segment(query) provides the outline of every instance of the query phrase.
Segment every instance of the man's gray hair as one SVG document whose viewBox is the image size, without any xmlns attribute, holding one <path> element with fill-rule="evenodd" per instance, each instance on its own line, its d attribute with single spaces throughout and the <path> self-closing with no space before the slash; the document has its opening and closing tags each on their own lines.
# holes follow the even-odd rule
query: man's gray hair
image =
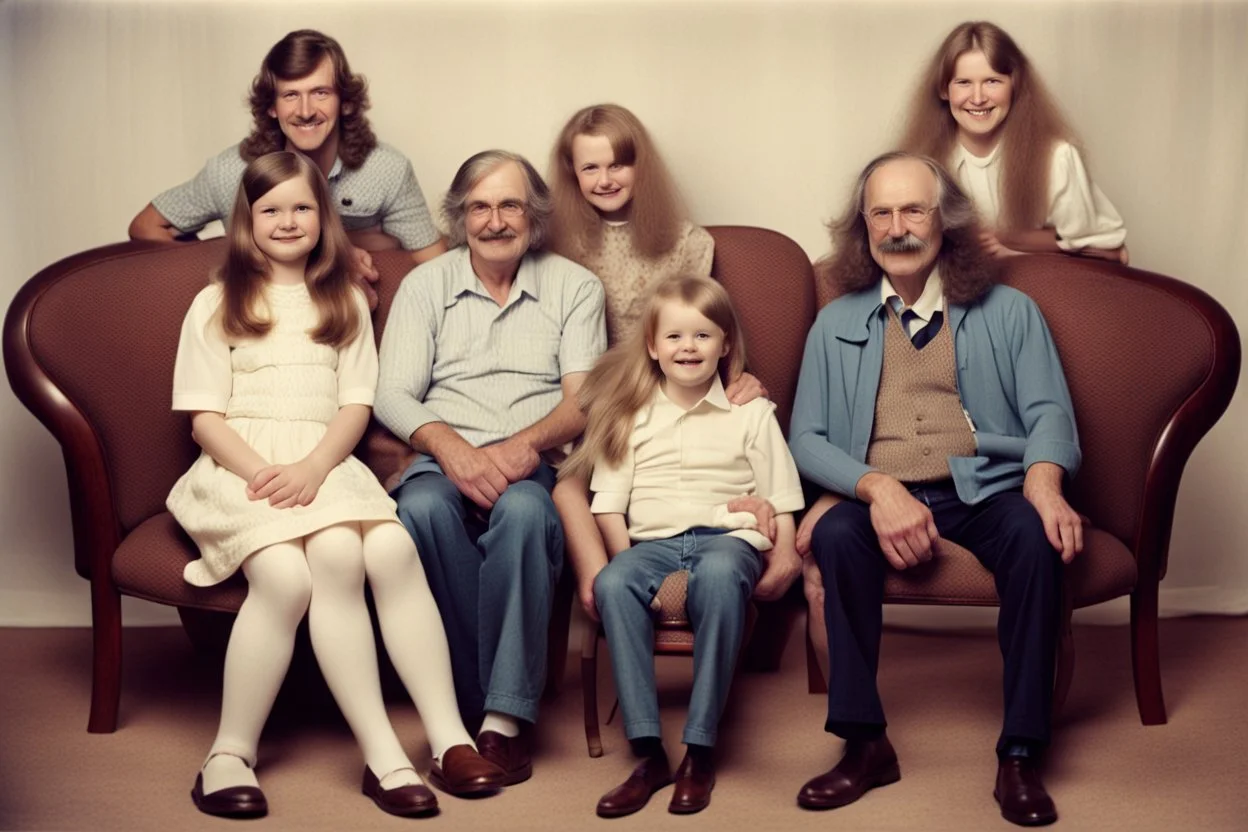
<svg viewBox="0 0 1248 832">
<path fill-rule="evenodd" d="M 497 149 L 476 153 L 460 166 L 442 203 L 442 215 L 447 226 L 449 247 L 453 248 L 466 244 L 467 238 L 465 222 L 468 196 L 481 180 L 507 162 L 518 164 L 524 176 L 526 185 L 525 212 L 529 228 L 529 250 L 540 250 L 548 237 L 553 211 L 553 205 L 549 189 L 541 176 L 529 161 L 519 154 Z"/>
</svg>

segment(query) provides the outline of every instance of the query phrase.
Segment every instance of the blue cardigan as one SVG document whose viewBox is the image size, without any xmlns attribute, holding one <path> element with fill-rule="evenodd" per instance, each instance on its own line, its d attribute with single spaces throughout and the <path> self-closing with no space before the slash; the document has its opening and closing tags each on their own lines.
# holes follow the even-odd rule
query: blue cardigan
<svg viewBox="0 0 1248 832">
<path fill-rule="evenodd" d="M 951 474 L 961 501 L 971 505 L 999 492 L 1020 487 L 1027 467 L 1040 460 L 1055 463 L 1073 476 L 1081 461 L 1072 404 L 1062 368 L 1047 325 L 1035 303 L 1023 293 L 1005 286 L 995 286 L 970 305 L 946 304 L 953 334 L 959 392 L 976 430 L 977 457 L 949 457 Z M 790 448 L 801 475 L 828 490 L 853 497 L 858 480 L 873 469 L 864 463 L 870 441 L 883 358 L 886 318 L 878 284 L 835 300 L 821 310 L 807 338 L 791 421 Z"/>
</svg>

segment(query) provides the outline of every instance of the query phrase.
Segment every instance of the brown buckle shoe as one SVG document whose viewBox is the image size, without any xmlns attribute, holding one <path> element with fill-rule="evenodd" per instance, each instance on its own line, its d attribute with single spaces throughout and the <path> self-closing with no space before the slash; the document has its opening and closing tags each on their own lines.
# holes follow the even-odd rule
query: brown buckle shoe
<svg viewBox="0 0 1248 832">
<path fill-rule="evenodd" d="M 672 814 L 691 814 L 701 811 L 709 805 L 712 791 L 715 784 L 714 768 L 709 754 L 686 754 L 676 773 L 675 788 L 667 810 Z"/>
<path fill-rule="evenodd" d="M 1036 761 L 1031 758 L 1018 756 L 1005 756 L 1000 761 L 993 795 L 1000 805 L 1002 816 L 1012 823 L 1024 826 L 1034 826 L 1051 824 L 1057 820 L 1057 811 L 1041 780 Z"/>
<path fill-rule="evenodd" d="M 215 816 L 240 819 L 264 817 L 267 813 L 267 799 L 260 788 L 252 786 L 237 786 L 229 787 L 205 794 L 203 790 L 202 773 L 197 775 L 191 795 L 194 804 L 199 811 Z"/>
<path fill-rule="evenodd" d="M 502 785 L 509 786 L 528 780 L 532 774 L 532 763 L 527 741 L 523 729 L 518 737 L 509 737 L 493 731 L 485 731 L 480 733 L 476 740 L 478 750 L 481 756 L 504 771 Z"/>
<path fill-rule="evenodd" d="M 361 793 L 372 799 L 379 808 L 390 814 L 402 817 L 416 817 L 434 814 L 439 810 L 436 795 L 426 786 L 420 783 L 388 789 L 383 789 L 378 778 L 366 765 L 363 772 Z"/>
<path fill-rule="evenodd" d="M 856 801 L 868 790 L 893 783 L 901 778 L 896 754 L 887 737 L 882 735 L 874 740 L 847 740 L 844 756 L 833 769 L 808 781 L 800 790 L 797 799 L 799 806 L 809 809 L 822 810 L 841 807 Z"/>
<path fill-rule="evenodd" d="M 493 794 L 503 786 L 505 774 L 501 768 L 483 757 L 471 745 L 461 744 L 447 749 L 442 756 L 441 764 L 435 761 L 430 769 L 430 780 L 438 787 L 450 794 L 463 797 Z"/>
<path fill-rule="evenodd" d="M 643 808 L 654 793 L 672 782 L 670 767 L 665 753 L 661 752 L 656 755 L 644 758 L 624 782 L 606 793 L 597 803 L 597 813 L 600 817 L 609 818 L 620 817 L 634 813 Z"/>
</svg>

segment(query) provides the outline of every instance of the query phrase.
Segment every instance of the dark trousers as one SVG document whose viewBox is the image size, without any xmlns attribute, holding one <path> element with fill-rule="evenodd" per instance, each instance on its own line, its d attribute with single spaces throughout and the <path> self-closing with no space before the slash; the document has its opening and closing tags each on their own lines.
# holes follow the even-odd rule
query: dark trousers
<svg viewBox="0 0 1248 832">
<path fill-rule="evenodd" d="M 1060 614 L 1061 558 L 1048 542 L 1038 513 L 1019 491 L 999 493 L 975 505 L 962 504 L 950 481 L 912 488 L 910 493 L 930 507 L 940 536 L 968 548 L 993 574 L 1001 607 L 998 622 L 998 641 L 1004 660 L 1004 726 L 996 749 L 1001 753 L 1012 741 L 1044 746 L 1049 742 L 1056 643 Z M 825 615 L 829 644 L 829 698 L 826 730 L 848 739 L 875 735 L 887 725 L 876 682 L 882 624 L 882 602 L 886 573 L 891 567 L 883 556 L 865 504 L 854 499 L 837 505 L 822 517 L 813 531 L 812 548 L 825 585 Z"/>
</svg>

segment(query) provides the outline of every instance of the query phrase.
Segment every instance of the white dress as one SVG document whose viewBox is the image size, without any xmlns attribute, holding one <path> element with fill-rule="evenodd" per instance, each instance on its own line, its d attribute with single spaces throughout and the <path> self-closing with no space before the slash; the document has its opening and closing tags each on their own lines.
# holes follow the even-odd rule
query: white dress
<svg viewBox="0 0 1248 832">
<path fill-rule="evenodd" d="M 318 444 L 340 407 L 350 404 L 372 405 L 377 376 L 377 355 L 369 312 L 361 293 L 354 293 L 363 324 L 355 340 L 339 348 L 315 343 L 308 334 L 317 324 L 317 311 L 304 285 L 268 285 L 265 291 L 275 324 L 266 336 L 227 343 L 216 314 L 222 299 L 221 285 L 213 283 L 197 294 L 183 322 L 174 375 L 173 410 L 223 412 L 227 423 L 267 462 L 286 465 L 301 460 Z M 231 576 L 249 555 L 266 546 L 302 537 L 329 526 L 349 521 L 396 521 L 395 506 L 367 466 L 351 455 L 330 472 L 310 505 L 275 510 L 264 500 L 248 500 L 245 481 L 222 466 L 205 452 L 175 484 L 165 505 L 199 548 L 201 558 L 185 566 L 184 579 L 195 586 L 212 586 Z"/>
<path fill-rule="evenodd" d="M 1067 142 L 1059 140 L 1054 147 L 1050 165 L 1045 226 L 1053 227 L 1058 237 L 1058 247 L 1065 251 L 1077 251 L 1087 248 L 1111 250 L 1121 247 L 1126 239 L 1125 223 L 1113 204 L 1090 178 L 1078 150 Z M 982 219 L 990 226 L 996 225 L 1000 211 L 1001 146 L 1000 141 L 988 156 L 976 157 L 959 144 L 955 145 L 951 162 L 951 171 L 976 206 Z"/>
</svg>

